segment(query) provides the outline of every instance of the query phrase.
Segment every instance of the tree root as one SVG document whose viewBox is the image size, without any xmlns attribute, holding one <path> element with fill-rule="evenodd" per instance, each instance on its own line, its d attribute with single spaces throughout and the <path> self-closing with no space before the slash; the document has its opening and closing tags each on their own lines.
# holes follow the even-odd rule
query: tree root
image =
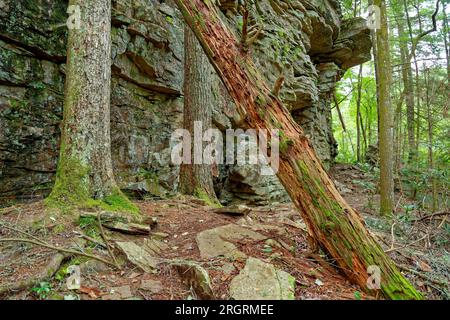
<svg viewBox="0 0 450 320">
<path fill-rule="evenodd" d="M 116 268 L 120 270 L 121 270 L 121 268 L 117 261 L 115 256 L 112 250 L 104 231 L 101 220 L 101 216 L 100 213 L 97 217 L 97 219 L 101 235 L 104 241 L 109 254 L 111 257 L 113 261 Z"/>
<path fill-rule="evenodd" d="M 57 271 L 60 268 L 61 264 L 66 257 L 65 255 L 58 253 L 53 256 L 48 264 L 42 272 L 34 278 L 25 280 L 25 281 L 3 285 L 0 286 L 0 296 L 8 293 L 14 291 L 21 291 L 34 286 L 42 282 L 47 280 L 53 276 Z"/>
<path fill-rule="evenodd" d="M 113 267 L 117 266 L 112 262 L 97 256 L 70 249 L 63 248 L 59 248 L 49 244 L 42 241 L 37 241 L 29 239 L 21 238 L 3 238 L 5 239 L 0 239 L 0 242 L 20 242 L 29 243 L 40 246 L 60 252 L 66 253 L 74 255 L 82 256 L 90 258 L 104 263 Z"/>
</svg>

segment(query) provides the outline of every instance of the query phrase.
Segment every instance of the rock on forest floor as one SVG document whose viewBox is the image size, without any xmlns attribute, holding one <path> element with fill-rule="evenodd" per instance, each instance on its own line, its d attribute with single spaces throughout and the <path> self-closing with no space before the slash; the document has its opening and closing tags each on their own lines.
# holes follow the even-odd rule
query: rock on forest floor
<svg viewBox="0 0 450 320">
<path fill-rule="evenodd" d="M 130 299 L 377 299 L 365 293 L 345 279 L 325 256 L 313 255 L 309 251 L 306 227 L 292 204 L 275 204 L 271 206 L 220 210 L 209 207 L 200 200 L 189 198 L 179 198 L 166 200 L 137 202 L 147 221 L 157 221 L 148 235 L 129 235 L 103 228 L 120 269 L 86 257 L 63 253 L 34 244 L 19 242 L 0 242 L 0 299 L 100 299 L 107 300 Z M 448 231 L 444 228 L 446 215 L 430 218 L 418 216 L 405 222 L 399 219 L 387 220 L 376 215 L 376 195 L 372 195 L 363 185 L 370 186 L 371 179 L 354 166 L 335 166 L 332 173 L 339 189 L 351 204 L 363 215 L 370 230 L 417 288 L 430 299 L 449 299 L 449 276 Z M 45 213 L 42 201 L 3 209 L 0 213 L 0 239 L 13 238 L 28 238 L 60 248 L 69 248 L 112 261 L 95 220 L 55 219 Z M 79 269 L 81 282 L 71 287 L 71 270 Z"/>
</svg>

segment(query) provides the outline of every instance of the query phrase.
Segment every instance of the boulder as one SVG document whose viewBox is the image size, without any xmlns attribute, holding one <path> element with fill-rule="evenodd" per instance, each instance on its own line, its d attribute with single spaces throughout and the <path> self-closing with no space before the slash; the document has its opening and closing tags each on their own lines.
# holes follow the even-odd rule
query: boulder
<svg viewBox="0 0 450 320">
<path fill-rule="evenodd" d="M 286 272 L 276 269 L 272 264 L 266 263 L 258 259 L 250 257 L 247 260 L 245 267 L 230 283 L 230 298 L 237 300 L 295 300 L 295 278 Z"/>
<path fill-rule="evenodd" d="M 151 255 L 143 248 L 139 246 L 133 242 L 123 242 L 117 241 L 116 243 L 119 248 L 124 252 L 128 260 L 140 268 L 145 272 L 151 273 L 155 273 L 157 270 L 157 266 L 159 262 L 159 259 Z"/>
<path fill-rule="evenodd" d="M 227 225 L 204 231 L 199 233 L 196 238 L 197 244 L 199 248 L 201 257 L 204 259 L 208 259 L 222 256 L 233 260 L 245 258 L 246 256 L 243 252 L 239 251 L 235 244 L 231 243 L 234 241 L 261 241 L 266 239 L 267 237 L 246 228 L 233 224 Z"/>
</svg>

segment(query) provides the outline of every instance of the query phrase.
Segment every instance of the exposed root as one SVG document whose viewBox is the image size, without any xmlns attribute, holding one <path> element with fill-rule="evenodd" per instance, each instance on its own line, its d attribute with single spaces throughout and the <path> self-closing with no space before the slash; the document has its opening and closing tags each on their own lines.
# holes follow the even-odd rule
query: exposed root
<svg viewBox="0 0 450 320">
<path fill-rule="evenodd" d="M 10 292 L 16 291 L 20 291 L 34 286 L 39 283 L 47 280 L 53 276 L 60 267 L 65 257 L 63 254 L 57 253 L 52 257 L 50 261 L 44 269 L 40 274 L 30 279 L 21 282 L 8 284 L 0 286 L 0 296 L 1 296 Z"/>
</svg>

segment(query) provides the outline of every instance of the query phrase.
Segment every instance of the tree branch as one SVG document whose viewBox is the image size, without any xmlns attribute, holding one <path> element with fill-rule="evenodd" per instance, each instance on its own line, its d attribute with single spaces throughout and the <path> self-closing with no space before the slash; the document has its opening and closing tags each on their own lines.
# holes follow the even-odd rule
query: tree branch
<svg viewBox="0 0 450 320">
<path fill-rule="evenodd" d="M 436 8 L 432 16 L 432 20 L 433 26 L 432 28 L 419 34 L 413 41 L 411 51 L 408 58 L 408 61 L 411 61 L 412 58 L 415 57 L 416 50 L 420 40 L 424 37 L 433 32 L 437 31 L 437 23 L 436 18 L 439 11 L 439 6 L 440 0 L 437 0 L 436 4 Z"/>
</svg>

